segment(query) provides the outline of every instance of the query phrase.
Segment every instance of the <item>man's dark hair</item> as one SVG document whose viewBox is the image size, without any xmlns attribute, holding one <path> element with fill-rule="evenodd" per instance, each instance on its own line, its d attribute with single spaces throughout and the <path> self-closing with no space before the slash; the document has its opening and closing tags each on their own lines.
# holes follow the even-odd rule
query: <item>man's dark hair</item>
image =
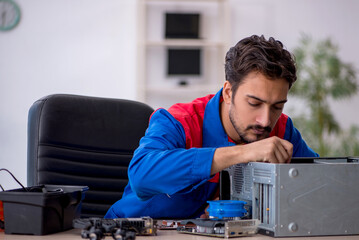
<svg viewBox="0 0 359 240">
<path fill-rule="evenodd" d="M 230 82 L 232 86 L 232 92 L 235 96 L 236 91 L 244 78 L 251 72 L 255 71 L 263 74 L 271 79 L 280 78 L 286 79 L 289 83 L 289 89 L 296 80 L 296 71 L 295 62 L 290 52 L 283 48 L 283 44 L 279 41 L 271 37 L 267 40 L 262 36 L 253 35 L 253 36 L 245 38 L 239 42 L 227 52 L 225 59 L 225 70 L 226 80 Z"/>
</svg>

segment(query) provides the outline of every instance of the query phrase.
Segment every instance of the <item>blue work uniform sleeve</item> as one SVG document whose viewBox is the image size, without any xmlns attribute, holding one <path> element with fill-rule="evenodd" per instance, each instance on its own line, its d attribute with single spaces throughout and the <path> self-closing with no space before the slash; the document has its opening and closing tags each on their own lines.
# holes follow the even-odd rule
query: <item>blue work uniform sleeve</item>
<svg viewBox="0 0 359 240">
<path fill-rule="evenodd" d="M 286 125 L 286 130 L 285 132 L 284 139 L 290 141 L 293 145 L 293 157 L 319 157 L 319 154 L 318 154 L 311 149 L 306 143 L 302 137 L 300 133 L 294 126 L 292 120 L 288 117 Z"/>
<path fill-rule="evenodd" d="M 159 109 L 152 116 L 147 130 L 145 136 L 141 139 L 139 147 L 137 148 L 131 161 L 128 169 L 129 181 L 133 190 L 141 200 L 146 200 L 158 194 L 162 193 L 170 195 L 180 192 L 187 192 L 205 182 L 211 177 L 210 172 L 215 148 L 194 148 L 186 149 L 186 138 L 184 130 L 180 122 L 178 121 L 164 109 Z"/>
</svg>

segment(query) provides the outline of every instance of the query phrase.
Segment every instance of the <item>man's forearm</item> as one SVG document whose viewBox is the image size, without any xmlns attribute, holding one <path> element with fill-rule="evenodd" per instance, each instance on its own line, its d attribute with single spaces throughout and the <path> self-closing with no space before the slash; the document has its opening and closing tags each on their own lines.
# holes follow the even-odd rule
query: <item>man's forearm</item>
<svg viewBox="0 0 359 240">
<path fill-rule="evenodd" d="M 211 170 L 211 175 L 216 174 L 216 173 L 221 171 L 226 168 L 227 168 L 235 164 L 248 162 L 248 160 L 246 160 L 244 154 L 243 156 L 242 146 L 234 146 L 230 147 L 227 147 L 217 148 L 214 154 Z"/>
</svg>

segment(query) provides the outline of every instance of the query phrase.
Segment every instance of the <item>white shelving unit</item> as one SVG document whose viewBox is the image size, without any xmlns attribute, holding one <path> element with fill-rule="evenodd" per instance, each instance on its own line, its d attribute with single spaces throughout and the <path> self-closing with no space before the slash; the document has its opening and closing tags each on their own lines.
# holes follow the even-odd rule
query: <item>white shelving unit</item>
<svg viewBox="0 0 359 240">
<path fill-rule="evenodd" d="M 212 93 L 216 93 L 223 85 L 225 79 L 224 72 L 224 59 L 229 47 L 230 13 L 228 4 L 228 0 L 138 0 L 138 73 L 137 89 L 138 100 L 145 102 L 155 108 L 162 107 L 167 108 L 177 102 L 187 102 L 199 97 Z M 200 48 L 202 51 L 201 76 L 179 77 L 167 76 L 166 71 L 166 52 L 168 47 L 175 48 Z M 200 31 L 198 39 L 165 39 L 165 12 L 180 13 L 200 13 Z M 188 83 L 182 86 L 178 83 L 184 79 Z"/>
</svg>

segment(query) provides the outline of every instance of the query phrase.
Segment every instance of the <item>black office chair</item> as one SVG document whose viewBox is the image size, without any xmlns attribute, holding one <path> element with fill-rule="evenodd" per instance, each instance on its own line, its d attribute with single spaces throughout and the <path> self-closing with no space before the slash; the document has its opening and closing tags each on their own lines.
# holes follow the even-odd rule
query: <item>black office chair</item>
<svg viewBox="0 0 359 240">
<path fill-rule="evenodd" d="M 27 182 L 28 186 L 33 186 L 43 184 L 68 185 L 88 186 L 89 190 L 85 194 L 85 199 L 83 200 L 81 217 L 103 217 L 110 206 L 121 198 L 124 188 L 128 182 L 127 169 L 129 163 L 136 148 L 148 125 L 149 118 L 153 111 L 151 107 L 143 103 L 127 100 L 72 95 L 60 94 L 55 94 L 40 99 L 31 106 L 28 117 L 28 137 Z"/>
</svg>

